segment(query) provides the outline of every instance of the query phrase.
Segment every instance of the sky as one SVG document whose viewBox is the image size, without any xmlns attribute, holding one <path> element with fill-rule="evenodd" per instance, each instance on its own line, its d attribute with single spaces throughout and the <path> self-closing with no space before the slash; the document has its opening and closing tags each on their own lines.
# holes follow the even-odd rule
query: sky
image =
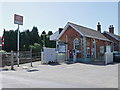
<svg viewBox="0 0 120 90">
<path fill-rule="evenodd" d="M 118 2 L 3 2 L 5 3 L 0 3 L 0 12 L 3 14 L 0 14 L 0 36 L 4 35 L 3 34 L 3 29 L 8 30 L 16 30 L 18 26 L 15 24 L 14 23 L 14 14 L 22 15 L 23 17 L 23 25 L 20 25 L 20 31 L 23 31 L 27 29 L 32 30 L 33 26 L 35 26 L 38 28 L 39 32 L 40 35 L 43 30 L 45 30 L 46 32 L 50 31 L 52 31 L 54 32 L 58 30 L 58 28 L 64 28 L 64 27 L 67 23 L 68 22 L 72 22 L 86 27 L 91 28 L 96 30 L 96 26 L 99 21 L 100 23 L 102 28 L 102 32 L 104 31 L 108 31 L 109 24 L 110 25 L 114 25 L 115 29 L 115 34 L 118 34 Z"/>
</svg>

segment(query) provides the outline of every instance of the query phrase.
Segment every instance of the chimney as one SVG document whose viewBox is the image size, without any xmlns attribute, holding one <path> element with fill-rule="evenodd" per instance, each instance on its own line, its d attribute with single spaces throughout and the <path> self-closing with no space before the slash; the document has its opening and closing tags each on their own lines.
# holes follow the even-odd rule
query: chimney
<svg viewBox="0 0 120 90">
<path fill-rule="evenodd" d="M 109 32 L 113 34 L 114 34 L 114 29 L 113 25 L 110 25 L 109 28 Z"/>
<path fill-rule="evenodd" d="M 62 32 L 63 28 L 59 28 L 59 34 Z"/>
<path fill-rule="evenodd" d="M 98 22 L 97 28 L 97 32 L 98 30 L 101 34 L 101 27 L 100 22 Z"/>
</svg>

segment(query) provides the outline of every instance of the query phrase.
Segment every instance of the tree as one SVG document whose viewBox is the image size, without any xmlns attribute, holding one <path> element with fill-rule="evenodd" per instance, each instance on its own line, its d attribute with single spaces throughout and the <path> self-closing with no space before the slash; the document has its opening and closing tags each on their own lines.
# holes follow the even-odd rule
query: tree
<svg viewBox="0 0 120 90">
<path fill-rule="evenodd" d="M 32 46 L 34 43 L 39 43 L 39 38 L 40 40 L 37 27 L 34 26 L 31 32 L 31 35 L 32 39 L 31 37 L 32 42 Z"/>
<path fill-rule="evenodd" d="M 30 33 L 29 29 L 26 30 L 20 33 L 20 50 L 25 51 L 29 50 L 29 46 L 32 42 L 31 41 L 31 31 Z"/>
<path fill-rule="evenodd" d="M 45 30 L 44 30 L 41 35 L 42 43 L 42 47 L 45 39 L 45 47 L 51 48 L 55 48 L 56 46 L 56 42 L 54 41 L 50 41 L 50 35 L 54 34 L 51 32 L 53 31 L 48 31 L 48 34 L 46 34 Z"/>
<path fill-rule="evenodd" d="M 51 32 L 50 30 L 48 33 L 49 36 L 53 34 L 52 30 Z"/>
<path fill-rule="evenodd" d="M 42 33 L 42 35 L 45 34 L 46 35 L 45 29 Z"/>
<path fill-rule="evenodd" d="M 30 29 L 25 30 L 22 32 L 20 32 L 20 51 L 27 51 L 34 47 L 34 51 L 40 51 L 40 50 L 43 46 L 44 41 L 45 42 L 45 46 L 48 47 L 52 47 L 53 49 L 56 45 L 55 41 L 50 41 L 50 35 L 52 35 L 52 31 L 48 31 L 48 34 L 46 34 L 45 29 L 42 33 L 40 37 L 38 31 L 37 27 L 34 26 L 32 29 L 32 31 L 28 30 Z M 12 30 L 6 31 L 5 28 L 3 33 L 4 39 L 4 47 L 2 47 L 2 49 L 8 52 L 12 51 L 10 50 L 17 51 L 17 32 L 19 31 L 15 30 L 16 31 Z M 40 46 L 40 49 L 39 48 Z"/>
<path fill-rule="evenodd" d="M 14 31 L 13 30 L 7 31 L 4 29 L 4 34 L 3 32 L 4 40 L 4 45 L 3 50 L 7 51 L 8 52 L 12 51 L 10 50 L 16 51 L 17 49 L 17 33 Z"/>
</svg>

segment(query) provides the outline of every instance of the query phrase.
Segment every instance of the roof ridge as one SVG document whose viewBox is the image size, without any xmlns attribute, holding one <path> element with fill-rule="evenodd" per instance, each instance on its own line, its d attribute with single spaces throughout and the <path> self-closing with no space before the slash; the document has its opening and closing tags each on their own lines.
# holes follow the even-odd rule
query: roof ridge
<svg viewBox="0 0 120 90">
<path fill-rule="evenodd" d="M 112 34 L 118 36 L 119 38 L 120 36 L 120 35 L 115 34 Z M 103 31 L 111 34 L 113 33 L 111 33 L 107 31 Z"/>
<path fill-rule="evenodd" d="M 90 28 L 80 25 L 74 23 L 68 22 L 70 24 L 74 24 L 74 25 L 82 27 L 93 31 L 100 32 L 94 29 Z"/>
<path fill-rule="evenodd" d="M 110 39 L 108 39 L 101 33 L 100 32 L 93 29 L 89 28 L 76 24 L 69 22 L 67 23 L 74 26 L 72 27 L 74 27 L 78 29 L 78 30 L 83 32 L 80 33 L 83 33 L 84 32 L 84 35 L 87 35 L 89 37 L 90 36 L 91 37 L 92 36 L 94 39 L 96 37 L 108 40 Z M 85 30 L 79 30 L 78 28 L 80 27 L 86 30 L 85 31 L 85 32 L 83 31 Z M 77 27 L 75 27 L 75 26 L 76 26 Z M 86 31 L 87 31 L 87 32 L 86 33 Z M 91 34 L 90 33 L 91 31 Z M 88 34 L 88 33 L 89 33 L 90 34 Z M 97 35 L 99 36 L 96 36 Z"/>
</svg>

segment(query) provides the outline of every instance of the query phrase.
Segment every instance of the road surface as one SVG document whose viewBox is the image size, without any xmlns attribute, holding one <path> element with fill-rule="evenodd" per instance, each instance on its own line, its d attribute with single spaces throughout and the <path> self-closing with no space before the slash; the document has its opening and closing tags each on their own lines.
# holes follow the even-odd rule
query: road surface
<svg viewBox="0 0 120 90">
<path fill-rule="evenodd" d="M 8 70 L 1 71 L 2 73 L 2 87 L 5 88 L 118 88 L 118 64 L 102 65 L 93 65 L 80 63 L 68 64 L 63 63 L 59 65 L 41 65 L 41 63 L 39 62 L 34 62 L 33 65 L 35 67 L 30 67 L 30 64 L 26 64 L 20 65 L 20 67 L 15 66 L 15 71 L 10 70 L 10 67 L 4 67 L 5 70 L 7 68 Z"/>
</svg>

